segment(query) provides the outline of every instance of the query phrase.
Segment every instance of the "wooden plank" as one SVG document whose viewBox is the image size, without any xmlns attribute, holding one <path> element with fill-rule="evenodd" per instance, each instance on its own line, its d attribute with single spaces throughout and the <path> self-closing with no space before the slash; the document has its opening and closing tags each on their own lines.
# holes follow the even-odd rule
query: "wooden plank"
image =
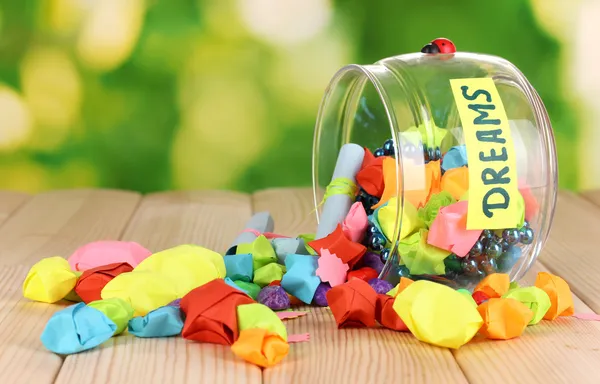
<svg viewBox="0 0 600 384">
<path fill-rule="evenodd" d="M 529 327 L 521 337 L 510 341 L 497 341 L 475 340 L 453 353 L 470 383 L 542 382 L 547 383 L 575 382 L 580 383 L 596 383 L 600 374 L 600 323 L 580 320 L 573 318 L 562 318 L 552 321 L 543 321 L 537 325 Z M 590 248 L 592 236 L 585 238 L 572 228 L 575 217 L 585 228 L 574 226 L 590 235 L 594 227 L 588 230 L 587 225 L 591 225 L 596 211 L 586 202 L 573 195 L 561 193 L 554 221 L 554 228 L 540 259 L 550 264 L 536 263 L 521 281 L 522 286 L 533 286 L 537 272 L 550 270 L 569 281 L 573 291 L 589 289 L 580 276 L 592 276 L 594 272 L 585 271 L 585 264 L 581 263 L 582 253 Z M 574 295 L 575 311 L 579 313 L 593 313 L 592 309 L 578 297 Z M 564 265 L 574 264 L 565 270 Z M 591 261 L 592 257 L 586 259 Z"/>
<path fill-rule="evenodd" d="M 10 191 L 0 191 L 0 226 L 5 222 L 12 213 L 26 201 L 31 197 L 28 194 Z"/>
<path fill-rule="evenodd" d="M 52 383 L 62 364 L 62 358 L 46 350 L 39 339 L 46 322 L 54 312 L 64 306 L 35 303 L 22 298 L 21 286 L 29 267 L 35 262 L 45 257 L 56 255 L 68 256 L 75 248 L 87 242 L 102 239 L 118 239 L 141 198 L 138 194 L 128 192 L 106 191 L 80 191 L 51 192 L 35 196 L 6 221 L 0 232 L 0 265 L 9 265 L 0 268 L 0 383 Z"/>
<path fill-rule="evenodd" d="M 306 307 L 310 314 L 300 319 L 289 320 L 287 324 L 290 334 L 310 332 L 312 341 L 292 345 L 289 355 L 277 366 L 264 370 L 263 374 L 265 383 L 303 383 L 307 382 L 328 383 L 380 382 L 399 380 L 404 383 L 441 382 L 461 383 L 467 381 L 449 350 L 435 347 L 419 342 L 412 335 L 383 329 L 354 329 L 338 330 L 332 315 L 328 309 Z M 316 223 L 313 215 L 308 216 L 313 208 L 311 189 L 280 189 L 259 192 L 254 195 L 253 202 L 255 211 L 269 210 L 275 218 L 275 232 L 290 235 L 316 231 Z"/>
<path fill-rule="evenodd" d="M 593 203 L 597 206 L 600 206 L 600 190 L 587 190 L 589 191 L 584 191 L 580 193 L 580 196 L 585 199 Z"/>
<path fill-rule="evenodd" d="M 236 358 L 226 346 L 189 342 L 181 338 L 140 339 L 129 335 L 123 335 L 112 339 L 97 349 L 82 354 L 67 356 L 57 378 L 56 383 L 104 383 L 109 381 L 120 383 L 140 382 L 149 383 L 197 383 L 201 382 L 220 383 L 261 383 L 261 369 Z M 251 215 L 251 201 L 248 195 L 230 192 L 203 191 L 199 192 L 179 192 L 155 194 L 145 197 L 122 239 L 136 241 L 154 251 L 160 250 L 184 243 L 195 243 L 223 253 Z"/>
<path fill-rule="evenodd" d="M 600 287 L 597 283 L 600 272 L 600 260 L 597 256 L 598 248 L 596 241 L 599 237 L 600 221 L 600 208 L 589 201 L 569 192 L 560 192 L 552 228 L 551 235 L 544 250 L 539 258 L 549 270 L 565 279 L 569 284 L 574 293 L 596 312 L 600 313 Z"/>
</svg>

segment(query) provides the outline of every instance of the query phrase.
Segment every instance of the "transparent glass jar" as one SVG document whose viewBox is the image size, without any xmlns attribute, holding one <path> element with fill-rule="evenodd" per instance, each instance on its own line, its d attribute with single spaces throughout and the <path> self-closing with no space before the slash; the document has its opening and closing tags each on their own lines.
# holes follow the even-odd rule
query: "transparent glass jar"
<svg viewBox="0 0 600 384">
<path fill-rule="evenodd" d="M 385 58 L 372 65 L 348 65 L 337 72 L 329 84 L 320 107 L 315 129 L 313 152 L 313 182 L 318 221 L 322 213 L 321 196 L 331 182 L 339 152 L 344 144 L 354 143 L 388 159 L 381 162 L 394 165 L 395 180 L 384 184 L 395 182 L 394 204 L 386 208 L 387 231 L 384 235 L 386 245 L 373 247 L 373 234 L 367 233 L 363 241 L 371 252 L 380 253 L 385 265 L 379 276 L 395 285 L 401 277 L 434 280 L 454 287 L 471 289 L 486 275 L 495 272 L 508 273 L 513 281 L 520 279 L 532 265 L 546 241 L 552 221 L 557 195 L 557 166 L 554 139 L 548 115 L 541 99 L 522 73 L 507 60 L 494 56 L 464 52 L 431 53 L 431 43 L 420 52 Z M 371 226 L 367 232 L 384 232 L 377 222 L 383 211 L 371 209 L 379 196 L 368 196 L 358 181 L 358 195 L 368 213 Z M 466 255 L 462 255 L 473 240 L 475 231 L 481 231 Z M 526 222 L 514 215 L 526 213 Z"/>
</svg>

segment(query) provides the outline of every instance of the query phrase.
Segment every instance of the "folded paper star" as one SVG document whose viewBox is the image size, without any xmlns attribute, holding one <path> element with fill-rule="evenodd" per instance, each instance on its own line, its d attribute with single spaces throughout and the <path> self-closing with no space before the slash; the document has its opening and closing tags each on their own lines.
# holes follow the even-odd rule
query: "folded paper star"
<svg viewBox="0 0 600 384">
<path fill-rule="evenodd" d="M 327 294 L 327 301 L 338 326 L 338 328 L 367 327 L 371 327 L 375 325 L 377 294 L 369 284 L 359 279 L 354 279 L 344 284 L 332 288 Z"/>
<path fill-rule="evenodd" d="M 527 221 L 531 222 L 535 218 L 539 211 L 539 204 L 535 196 L 525 182 L 519 179 L 519 191 L 524 200 L 525 210 L 524 216 Z"/>
<path fill-rule="evenodd" d="M 365 153 L 361 168 L 356 176 L 356 180 L 359 186 L 369 194 L 376 197 L 380 197 L 384 190 L 383 163 L 383 157 L 375 157 L 368 148 L 365 148 Z"/>
<path fill-rule="evenodd" d="M 306 304 L 310 304 L 314 296 L 316 289 L 321 282 L 319 277 L 316 276 L 316 271 L 318 267 L 318 257 L 305 255 L 295 255 L 291 254 L 286 257 L 286 272 L 281 281 L 281 285 L 287 293 L 294 296 Z"/>
<path fill-rule="evenodd" d="M 88 303 L 88 307 L 96 309 L 105 314 L 117 327 L 114 333 L 115 336 L 123 332 L 126 328 L 128 323 L 133 317 L 134 310 L 129 303 L 119 298 L 109 298 L 111 299 L 99 300 Z"/>
<path fill-rule="evenodd" d="M 257 303 L 238 305 L 237 310 L 238 328 L 240 332 L 247 329 L 264 329 L 272 333 L 278 334 L 283 340 L 287 341 L 287 331 L 285 326 L 282 321 L 273 310 L 263 304 Z"/>
<path fill-rule="evenodd" d="M 487 276 L 481 281 L 477 285 L 474 290 L 474 292 L 482 292 L 489 298 L 500 298 L 508 292 L 510 284 L 510 278 L 508 274 L 496 273 Z"/>
<path fill-rule="evenodd" d="M 551 302 L 547 293 L 543 290 L 534 286 L 532 287 L 527 287 L 511 289 L 508 293 L 503 296 L 503 298 L 512 298 L 522 303 L 533 312 L 533 316 L 529 323 L 531 325 L 535 325 L 544 318 L 551 306 Z"/>
<path fill-rule="evenodd" d="M 398 183 L 397 174 L 396 159 L 388 156 L 384 156 L 383 159 L 382 170 L 383 168 L 384 189 L 379 202 L 371 207 L 373 209 L 379 208 L 389 201 L 393 197 L 397 197 Z"/>
<path fill-rule="evenodd" d="M 254 272 L 254 280 L 253 282 L 261 287 L 264 287 L 268 285 L 272 282 L 277 280 L 281 280 L 286 270 L 285 266 L 274 262 L 261 267 Z"/>
<path fill-rule="evenodd" d="M 351 269 L 356 264 L 365 253 L 367 248 L 364 245 L 350 241 L 344 234 L 341 226 L 339 223 L 335 230 L 330 234 L 324 238 L 312 241 L 308 245 L 318 252 L 322 249 L 327 249 L 330 253 L 334 254 L 341 259 L 343 263 L 347 264 Z"/>
<path fill-rule="evenodd" d="M 347 272 L 349 269 L 348 265 L 344 263 L 335 254 L 331 254 L 327 249 L 321 249 L 319 253 L 321 255 L 318 259 L 318 267 L 315 274 L 320 278 L 322 282 L 328 282 L 333 287 L 342 284 L 346 281 Z"/>
<path fill-rule="evenodd" d="M 108 282 L 102 290 L 101 295 L 102 299 L 107 299 L 115 297 L 123 299 L 133 307 L 134 311 L 134 316 L 144 316 L 151 311 L 168 304 L 179 297 L 173 286 L 172 281 L 161 274 L 156 272 L 135 270 L 131 272 L 122 273 Z"/>
<path fill-rule="evenodd" d="M 111 338 L 117 329 L 117 325 L 103 313 L 82 303 L 79 303 L 68 307 L 53 314 L 46 325 L 41 336 L 41 341 L 44 346 L 52 352 L 65 355 L 77 353 L 91 349 L 103 343 Z"/>
<path fill-rule="evenodd" d="M 180 304 L 181 310 L 185 313 L 186 317 L 182 333 L 183 338 L 203 342 L 227 345 L 231 345 L 238 337 L 238 324 L 236 310 L 238 305 L 255 303 L 249 296 L 229 286 L 222 279 L 216 279 L 193 290 L 183 297 Z"/>
<path fill-rule="evenodd" d="M 195 245 L 184 244 L 158 252 L 145 259 L 135 268 L 134 272 L 143 271 L 150 271 L 159 273 L 169 279 L 175 290 L 178 297 L 182 297 L 195 288 L 215 279 L 222 279 L 227 275 L 223 258 L 220 254 L 206 248 Z"/>
<path fill-rule="evenodd" d="M 395 228 L 398 222 L 398 206 L 399 202 L 397 197 L 391 197 L 387 204 L 378 209 L 374 212 L 374 216 L 388 242 L 394 242 L 396 238 L 396 232 L 400 231 L 399 240 L 404 239 L 421 228 L 424 228 L 424 223 L 419 216 L 417 209 L 412 203 L 405 201 L 400 214 L 402 215 L 401 228 Z"/>
<path fill-rule="evenodd" d="M 491 298 L 490 300 L 480 305 L 477 309 L 484 322 L 479 332 L 483 335 L 490 339 L 505 340 L 511 339 L 521 335 L 535 314 L 527 306 L 516 300 L 508 298 Z"/>
<path fill-rule="evenodd" d="M 347 280 L 349 281 L 353 279 L 359 279 L 368 282 L 373 279 L 377 278 L 379 274 L 378 275 L 377 271 L 372 268 L 368 267 L 363 267 L 359 269 L 357 269 L 352 271 L 347 274 Z"/>
<path fill-rule="evenodd" d="M 258 329 L 246 329 L 241 331 L 239 337 L 231 347 L 232 352 L 237 356 L 249 362 L 261 367 L 266 368 L 273 366 L 280 362 L 289 352 L 289 344 L 279 335 L 264 329 L 256 328 Z"/>
<path fill-rule="evenodd" d="M 445 268 L 444 259 L 449 256 L 451 252 L 432 245 L 428 242 L 431 232 L 424 229 L 422 229 L 399 242 L 398 251 L 402 256 L 402 260 L 413 275 L 429 274 L 434 275 L 441 275 L 445 273 Z"/>
<path fill-rule="evenodd" d="M 246 292 L 253 300 L 257 300 L 257 298 L 261 289 L 261 287 L 254 283 L 238 280 L 233 282 L 235 283 L 234 284 L 239 287 L 242 291 Z"/>
<path fill-rule="evenodd" d="M 31 267 L 23 283 L 23 296 L 31 300 L 48 303 L 54 303 L 62 299 L 74 289 L 79 275 L 71 271 L 68 261 L 61 257 L 56 256 L 43 259 L 38 262 Z"/>
<path fill-rule="evenodd" d="M 134 268 L 142 261 L 153 253 L 136 242 L 116 241 L 97 241 L 85 245 L 77 249 L 68 259 L 70 265 L 72 269 L 81 271 L 110 264 L 126 262 Z"/>
<path fill-rule="evenodd" d="M 353 242 L 360 243 L 363 239 L 365 235 L 366 230 L 368 226 L 368 220 L 366 212 L 361 202 L 355 202 L 351 207 L 342 224 L 342 229 L 346 237 Z"/>
<path fill-rule="evenodd" d="M 251 254 L 253 259 L 253 269 L 256 270 L 266 265 L 277 261 L 277 257 L 274 249 L 269 240 L 264 235 L 260 235 L 251 243 L 242 243 L 237 246 L 236 254 Z"/>
<path fill-rule="evenodd" d="M 419 208 L 423 207 L 427 202 L 431 196 L 440 192 L 440 185 L 442 178 L 440 164 L 440 160 L 430 161 L 424 165 L 416 164 L 409 162 L 409 166 L 413 169 L 403 169 L 405 175 L 410 174 L 415 172 L 415 167 L 420 172 L 425 172 L 425 184 L 420 188 L 415 188 L 416 186 L 412 184 L 411 180 L 404 180 L 407 186 L 414 189 L 407 189 L 404 191 L 405 201 L 411 203 L 414 207 Z"/>
<path fill-rule="evenodd" d="M 574 313 L 574 306 L 572 294 L 568 285 L 564 279 L 546 272 L 539 272 L 535 282 L 535 286 L 545 291 L 549 296 L 551 305 L 543 318 L 547 320 L 553 320 L 559 316 L 572 316 Z"/>
<path fill-rule="evenodd" d="M 161 307 L 149 313 L 143 317 L 136 317 L 131 319 L 128 324 L 128 332 L 138 337 L 144 338 L 165 337 L 179 335 L 182 331 L 184 322 L 183 321 L 180 307 L 168 306 Z"/>
<path fill-rule="evenodd" d="M 76 294 L 80 297 L 83 302 L 88 303 L 98 300 L 101 300 L 101 292 L 105 285 L 119 274 L 132 271 L 133 267 L 125 262 L 121 262 L 93 268 L 85 270 L 78 280 L 74 289 Z"/>
<path fill-rule="evenodd" d="M 433 222 L 430 228 L 427 243 L 436 247 L 450 251 L 460 257 L 466 256 L 480 237 L 482 230 L 467 230 L 466 228 L 468 201 L 459 201 L 459 202 L 449 205 L 440 209 L 439 213 Z"/>
<path fill-rule="evenodd" d="M 253 273 L 253 260 L 251 254 L 237 254 L 233 255 L 227 255 L 223 256 L 226 269 L 226 277 L 228 277 L 235 281 L 236 280 L 241 280 L 251 282 L 254 276 Z"/>
<path fill-rule="evenodd" d="M 378 294 L 377 298 L 376 307 L 375 313 L 377 322 L 386 328 L 398 331 L 408 331 L 408 327 L 406 325 L 402 320 L 394 309 L 393 306 L 395 298 L 390 296 L 386 294 Z"/>
<path fill-rule="evenodd" d="M 421 341 L 437 346 L 457 349 L 471 340 L 483 324 L 483 320 L 477 310 L 465 296 L 453 289 L 441 284 L 423 280 L 419 280 L 409 285 L 396 297 L 393 307 L 415 337 Z"/>
<path fill-rule="evenodd" d="M 441 190 L 448 192 L 455 200 L 460 200 L 463 195 L 468 191 L 469 187 L 469 176 L 467 167 L 460 167 L 451 169 L 445 172 L 441 179 Z"/>
</svg>

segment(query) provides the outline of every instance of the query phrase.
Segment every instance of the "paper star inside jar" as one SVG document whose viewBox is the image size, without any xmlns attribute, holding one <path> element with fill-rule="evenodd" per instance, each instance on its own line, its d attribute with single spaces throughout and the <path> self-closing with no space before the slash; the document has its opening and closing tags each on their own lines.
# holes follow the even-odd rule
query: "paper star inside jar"
<svg viewBox="0 0 600 384">
<path fill-rule="evenodd" d="M 315 274 L 320 277 L 322 282 L 328 282 L 333 287 L 342 284 L 346 281 L 347 273 L 349 269 L 348 265 L 342 262 L 343 261 L 326 249 L 320 249 L 320 256 L 318 260 L 318 267 Z"/>
</svg>

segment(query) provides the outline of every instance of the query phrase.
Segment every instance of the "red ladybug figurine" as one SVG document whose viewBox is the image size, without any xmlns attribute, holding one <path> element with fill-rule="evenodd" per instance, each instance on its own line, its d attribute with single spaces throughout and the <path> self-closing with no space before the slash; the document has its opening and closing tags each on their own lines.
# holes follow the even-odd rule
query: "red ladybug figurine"
<svg viewBox="0 0 600 384">
<path fill-rule="evenodd" d="M 425 45 L 420 52 L 428 54 L 451 54 L 456 52 L 456 48 L 453 42 L 448 39 L 444 38 L 438 38 Z"/>
</svg>

